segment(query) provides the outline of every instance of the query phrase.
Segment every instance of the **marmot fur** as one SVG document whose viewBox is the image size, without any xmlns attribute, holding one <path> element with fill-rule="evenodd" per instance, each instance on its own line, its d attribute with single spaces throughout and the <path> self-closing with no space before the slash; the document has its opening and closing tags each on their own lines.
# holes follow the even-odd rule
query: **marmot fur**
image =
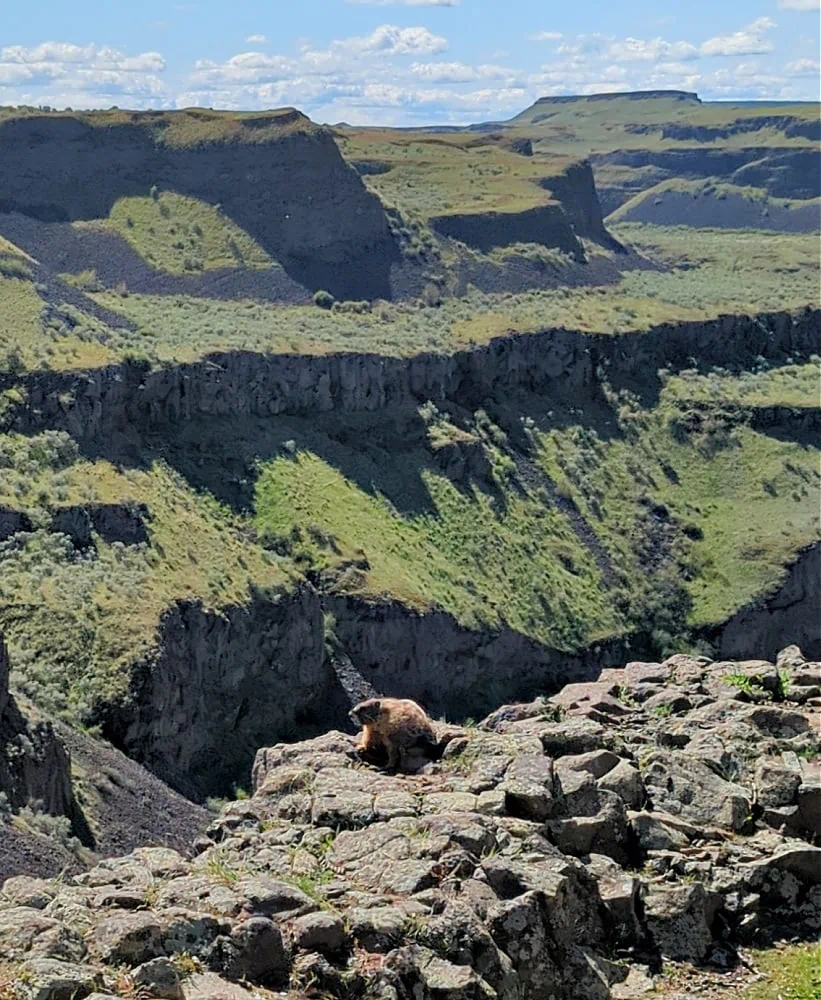
<svg viewBox="0 0 821 1000">
<path fill-rule="evenodd" d="M 438 744 L 437 737 L 430 720 L 422 707 L 410 699 L 386 698 L 372 698 L 357 704 L 349 713 L 350 719 L 362 726 L 363 732 L 356 749 L 361 753 L 382 749 L 387 753 L 387 766 L 390 770 L 398 765 L 404 769 L 409 756 L 415 753 L 434 750 Z"/>
</svg>

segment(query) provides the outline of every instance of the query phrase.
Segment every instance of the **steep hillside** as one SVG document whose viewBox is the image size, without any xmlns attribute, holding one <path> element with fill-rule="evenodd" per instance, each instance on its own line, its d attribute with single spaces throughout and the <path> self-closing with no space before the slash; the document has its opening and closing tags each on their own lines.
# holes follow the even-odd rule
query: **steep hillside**
<svg viewBox="0 0 821 1000">
<path fill-rule="evenodd" d="M 84 785 L 94 843 L 122 844 L 134 805 L 123 789 L 93 789 L 95 747 L 75 727 L 88 727 L 186 796 L 201 801 L 244 785 L 257 747 L 345 725 L 351 701 L 387 689 L 421 699 L 431 710 L 463 720 L 643 654 L 660 658 L 682 648 L 772 654 L 796 636 L 811 656 L 821 643 L 809 579 L 818 557 L 818 260 L 816 235 L 617 222 L 605 227 L 590 162 L 549 149 L 542 123 L 442 135 L 314 126 L 295 111 L 250 115 L 194 112 L 4 115 L 0 260 L 0 624 L 10 651 L 12 697 L 61 725 L 75 761 L 74 794 Z M 726 168 L 791 184 L 806 167 L 747 162 L 745 150 L 698 150 L 698 156 L 741 155 Z M 93 829 L 107 793 L 120 801 L 118 830 Z M 617 158 L 607 169 L 654 171 Z M 804 156 L 799 138 L 778 155 Z"/>
<path fill-rule="evenodd" d="M 217 206 L 300 283 L 312 289 L 326 287 L 345 298 L 390 297 L 390 268 L 393 246 L 383 209 L 341 159 L 331 134 L 318 128 L 297 111 L 289 110 L 255 116 L 201 111 L 166 113 L 115 113 L 7 115 L 0 119 L 0 139 L 4 152 L 0 176 L 0 212 L 21 214 L 48 223 L 108 219 L 111 213 L 133 218 L 138 209 L 117 202 L 166 191 Z"/>
<path fill-rule="evenodd" d="M 787 232 L 821 232 L 821 198 L 793 201 L 782 198 L 771 198 L 760 188 L 744 188 L 733 185 L 706 181 L 687 181 L 675 180 L 662 182 L 633 197 L 609 216 L 608 223 L 635 222 L 666 226 L 682 226 L 740 229 L 776 230 Z"/>
<path fill-rule="evenodd" d="M 759 187 L 775 198 L 810 199 L 819 197 L 819 104 L 703 102 L 696 94 L 676 91 L 622 93 L 543 98 L 509 121 L 492 126 L 513 141 L 529 141 L 535 155 L 546 153 L 590 157 L 605 217 L 634 196 L 659 183 L 676 179 L 700 180 L 711 178 L 738 185 Z"/>
</svg>

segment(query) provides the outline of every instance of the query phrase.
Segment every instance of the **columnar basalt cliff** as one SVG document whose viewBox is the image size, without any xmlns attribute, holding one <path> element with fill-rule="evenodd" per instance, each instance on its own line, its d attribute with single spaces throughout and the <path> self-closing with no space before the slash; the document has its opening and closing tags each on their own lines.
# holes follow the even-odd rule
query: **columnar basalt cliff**
<svg viewBox="0 0 821 1000">
<path fill-rule="evenodd" d="M 713 320 L 661 325 L 641 334 L 600 335 L 557 329 L 525 335 L 505 335 L 480 346 L 449 355 L 428 353 L 405 358 L 349 353 L 316 356 L 285 354 L 266 356 L 248 352 L 214 353 L 201 361 L 152 371 L 140 364 L 125 364 L 91 371 L 0 376 L 0 390 L 14 387 L 23 390 L 24 401 L 6 408 L 4 429 L 31 433 L 47 428 L 65 430 L 85 447 L 103 446 L 133 429 L 163 429 L 198 416 L 297 415 L 333 411 L 374 411 L 407 403 L 448 400 L 474 408 L 491 396 L 521 391 L 595 393 L 600 365 L 613 381 L 639 374 L 644 378 L 661 367 L 682 368 L 690 366 L 694 357 L 700 365 L 739 363 L 761 356 L 771 362 L 808 355 L 818 350 L 821 310 L 809 308 L 794 313 L 780 312 L 750 316 L 726 315 Z"/>
<path fill-rule="evenodd" d="M 620 251 L 625 249 L 605 228 L 598 196 L 596 190 L 593 173 L 589 160 L 569 165 L 562 173 L 544 179 L 542 184 L 560 203 L 570 221 L 577 236 L 589 239 L 613 250 Z"/>
<path fill-rule="evenodd" d="M 269 596 L 257 595 L 246 606 L 210 611 L 197 602 L 180 603 L 169 609 L 158 624 L 156 650 L 133 666 L 128 698 L 118 704 L 100 703 L 97 716 L 111 741 L 183 794 L 201 801 L 208 794 L 226 794 L 247 774 L 259 743 L 297 732 L 315 732 L 325 721 L 321 714 L 333 687 L 333 675 L 324 658 L 322 611 L 317 593 L 311 587 L 299 587 L 292 592 Z"/>
<path fill-rule="evenodd" d="M 359 599 L 326 597 L 324 603 L 334 616 L 336 636 L 360 675 L 374 690 L 421 701 L 432 713 L 460 720 L 479 717 L 501 701 L 529 697 L 533 691 L 554 691 L 566 682 L 594 679 L 602 668 L 622 661 L 631 645 L 628 639 L 614 639 L 574 654 L 550 649 L 509 628 L 478 631 L 463 627 L 450 615 L 441 611 L 419 613 L 400 604 L 366 602 Z"/>
<path fill-rule="evenodd" d="M 17 212 L 50 222 L 105 218 L 118 197 L 148 195 L 151 186 L 221 205 L 222 211 L 249 233 L 304 286 L 326 288 L 342 298 L 390 297 L 389 270 L 396 255 L 382 204 L 364 186 L 356 171 L 344 162 L 329 130 L 318 128 L 297 111 L 271 118 L 244 119 L 240 128 L 220 139 L 208 139 L 209 113 L 179 112 L 190 119 L 189 128 L 204 130 L 205 137 L 188 146 L 165 140 L 165 132 L 184 125 L 155 113 L 131 114 L 128 121 L 113 123 L 63 115 L 11 118 L 0 123 L 0 143 L 4 152 L 0 169 L 0 212 Z M 265 128 L 283 133 L 264 138 Z M 213 115 L 215 129 L 222 120 Z"/>
<path fill-rule="evenodd" d="M 562 205 L 555 203 L 530 208 L 517 212 L 498 212 L 494 211 L 445 215 L 432 218 L 431 225 L 442 236 L 459 241 L 483 252 L 517 243 L 534 243 L 561 250 L 578 260 L 584 260 L 584 253 L 570 220 Z"/>
</svg>

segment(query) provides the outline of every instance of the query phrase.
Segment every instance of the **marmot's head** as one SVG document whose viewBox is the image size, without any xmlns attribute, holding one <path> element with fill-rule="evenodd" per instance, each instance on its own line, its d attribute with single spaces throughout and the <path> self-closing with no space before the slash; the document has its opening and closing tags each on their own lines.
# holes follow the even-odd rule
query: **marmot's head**
<svg viewBox="0 0 821 1000">
<path fill-rule="evenodd" d="M 368 699 L 354 706 L 348 715 L 353 721 L 361 726 L 372 723 L 379 717 L 382 711 L 381 701 L 378 699 Z"/>
</svg>

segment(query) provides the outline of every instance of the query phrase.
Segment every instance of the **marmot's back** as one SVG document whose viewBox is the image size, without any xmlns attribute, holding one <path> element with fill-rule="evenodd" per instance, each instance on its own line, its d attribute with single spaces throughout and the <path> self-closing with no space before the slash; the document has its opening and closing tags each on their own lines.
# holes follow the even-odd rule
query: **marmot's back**
<svg viewBox="0 0 821 1000">
<path fill-rule="evenodd" d="M 423 708 L 411 699 L 383 698 L 380 701 L 381 712 L 372 727 L 383 736 L 407 744 L 414 741 L 436 743 L 436 735 L 431 722 Z"/>
</svg>

